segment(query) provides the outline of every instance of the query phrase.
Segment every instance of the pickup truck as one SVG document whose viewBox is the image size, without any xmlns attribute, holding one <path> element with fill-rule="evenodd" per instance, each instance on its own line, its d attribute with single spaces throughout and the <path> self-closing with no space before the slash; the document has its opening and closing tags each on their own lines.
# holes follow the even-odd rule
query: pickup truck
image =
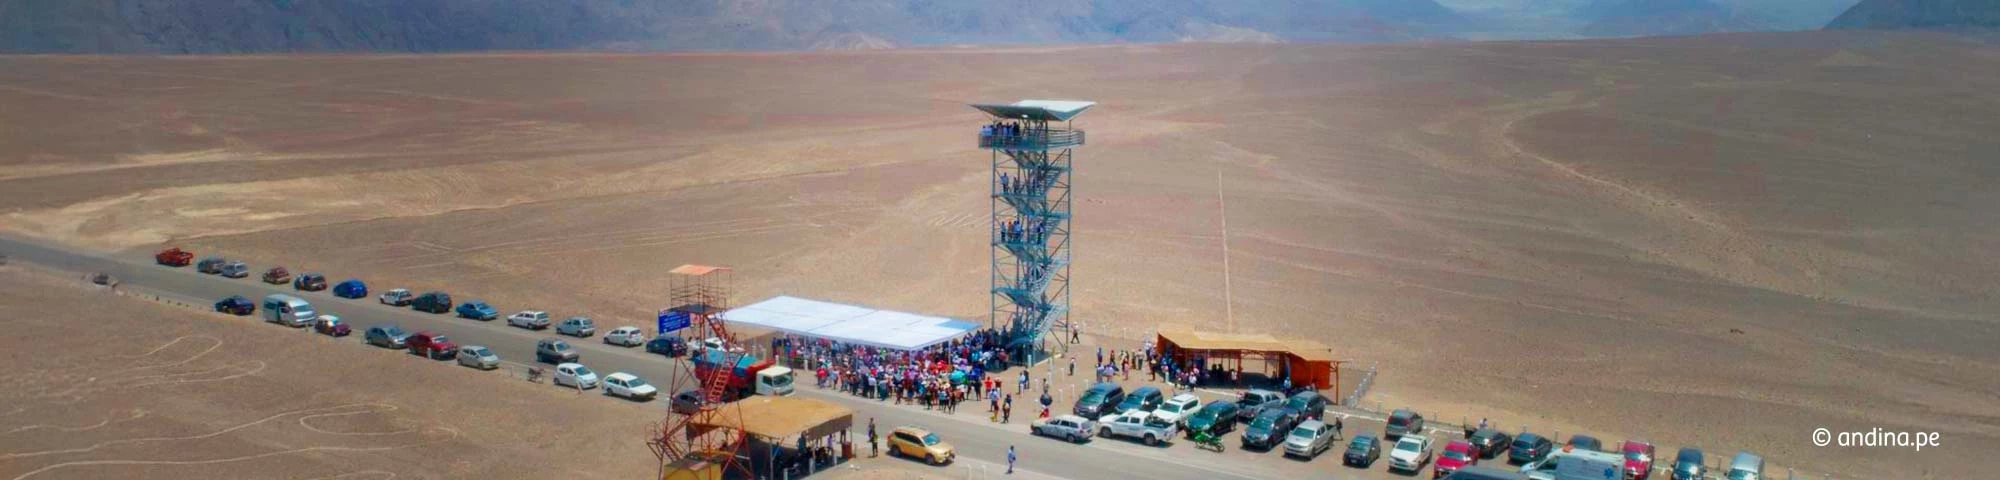
<svg viewBox="0 0 2000 480">
<path fill-rule="evenodd" d="M 161 265 L 176 267 L 184 267 L 190 264 L 193 260 L 194 254 L 177 247 L 172 247 L 157 253 L 155 257 L 157 263 Z"/>
<path fill-rule="evenodd" d="M 1074 443 L 1080 443 L 1093 437 L 1096 430 L 1096 423 L 1083 417 L 1074 415 L 1062 415 L 1049 418 L 1036 419 L 1031 426 L 1031 433 L 1054 438 L 1059 438 Z"/>
<path fill-rule="evenodd" d="M 1099 436 L 1107 438 L 1122 437 L 1141 439 L 1149 446 L 1156 446 L 1179 434 L 1179 428 L 1173 422 L 1161 419 L 1149 412 L 1136 410 L 1121 413 L 1108 418 L 1100 425 Z"/>
</svg>

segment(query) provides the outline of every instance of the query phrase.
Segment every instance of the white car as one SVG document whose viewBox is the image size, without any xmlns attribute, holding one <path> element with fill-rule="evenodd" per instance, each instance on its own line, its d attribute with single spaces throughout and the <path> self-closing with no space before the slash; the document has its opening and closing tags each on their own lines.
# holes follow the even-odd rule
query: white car
<svg viewBox="0 0 2000 480">
<path fill-rule="evenodd" d="M 1389 455 L 1390 459 L 1389 470 L 1394 471 L 1400 471 L 1414 473 L 1418 472 L 1432 461 L 1432 439 L 1425 435 L 1406 435 L 1400 438 Z"/>
<path fill-rule="evenodd" d="M 509 326 L 538 330 L 545 329 L 550 326 L 550 318 L 547 312 L 536 310 L 525 310 L 509 316 L 507 322 Z"/>
<path fill-rule="evenodd" d="M 407 306 L 411 304 L 415 297 L 409 290 L 400 288 L 390 290 L 378 296 L 380 303 L 393 306 Z"/>
<path fill-rule="evenodd" d="M 606 395 L 618 396 L 637 401 L 649 401 L 657 395 L 656 387 L 631 374 L 623 372 L 616 372 L 605 377 L 604 383 Z"/>
<path fill-rule="evenodd" d="M 553 381 L 556 385 L 576 387 L 582 389 L 596 388 L 600 382 L 598 376 L 592 371 L 583 365 L 575 363 L 563 363 L 556 366 Z"/>
<path fill-rule="evenodd" d="M 630 326 L 624 326 L 612 330 L 603 337 L 603 342 L 606 344 L 618 345 L 626 347 L 632 347 L 644 344 L 647 340 L 643 331 L 636 327 Z"/>
<path fill-rule="evenodd" d="M 1177 425 L 1184 425 L 1184 420 L 1198 411 L 1201 405 L 1200 398 L 1192 394 L 1179 394 L 1166 401 L 1154 410 L 1154 414 L 1163 420 L 1171 422 Z"/>
</svg>

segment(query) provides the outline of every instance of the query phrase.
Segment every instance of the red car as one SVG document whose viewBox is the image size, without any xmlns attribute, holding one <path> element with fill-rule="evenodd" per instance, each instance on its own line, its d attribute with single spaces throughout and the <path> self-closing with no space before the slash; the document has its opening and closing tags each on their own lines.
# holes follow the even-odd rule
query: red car
<svg viewBox="0 0 2000 480">
<path fill-rule="evenodd" d="M 1476 465 L 1481 455 L 1478 449 L 1468 441 L 1458 440 L 1447 445 L 1437 460 L 1433 469 L 1434 473 L 1433 478 L 1440 478 L 1466 467 Z"/>
<path fill-rule="evenodd" d="M 324 335 L 336 337 L 343 337 L 351 334 L 351 327 L 337 316 L 326 314 L 320 314 L 315 322 L 314 329 L 317 332 Z"/>
<path fill-rule="evenodd" d="M 156 254 L 156 262 L 161 265 L 176 267 L 183 267 L 189 265 L 192 261 L 194 257 L 193 253 L 185 251 L 177 247 L 173 247 L 162 251 Z"/>
<path fill-rule="evenodd" d="M 1628 440 L 1622 443 L 1620 450 L 1624 458 L 1624 478 L 1630 480 L 1645 480 L 1649 478 L 1653 468 L 1655 453 L 1655 448 L 1652 444 L 1642 441 Z"/>
<path fill-rule="evenodd" d="M 431 359 L 440 360 L 455 358 L 457 346 L 441 333 L 424 331 L 411 336 L 407 342 L 409 351 L 413 354 L 424 356 Z"/>
</svg>

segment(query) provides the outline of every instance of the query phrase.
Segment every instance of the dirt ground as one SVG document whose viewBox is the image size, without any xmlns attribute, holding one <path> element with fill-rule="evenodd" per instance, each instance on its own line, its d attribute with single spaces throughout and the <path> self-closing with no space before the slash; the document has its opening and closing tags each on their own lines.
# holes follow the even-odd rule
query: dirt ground
<svg viewBox="0 0 2000 480">
<path fill-rule="evenodd" d="M 1132 343 L 1164 324 L 1309 337 L 1382 372 L 1368 401 L 1434 413 L 1727 452 L 1745 448 L 1809 470 L 1878 478 L 1943 478 L 1997 466 L 1985 452 L 2000 447 L 2000 268 L 1995 153 L 2000 146 L 2000 50 L 1940 34 L 1809 33 L 1631 40 L 1378 46 L 1183 45 L 789 54 L 208 57 L 0 57 L 0 197 L 0 229 L 110 250 L 145 252 L 164 244 L 412 289 L 442 288 L 510 310 L 532 307 L 640 323 L 664 304 L 664 270 L 685 262 L 732 265 L 743 302 L 781 294 L 983 320 L 988 304 L 987 157 L 973 147 L 980 118 L 966 102 L 1082 98 L 1102 103 L 1077 121 L 1092 141 L 1078 153 L 1074 311 L 1092 337 Z M 1816 428 L 1939 431 L 1947 446 L 1924 451 L 1812 447 Z"/>
<path fill-rule="evenodd" d="M 0 479 L 108 478 L 529 478 L 533 477 L 642 478 L 655 472 L 652 454 L 640 440 L 643 426 L 664 412 L 594 398 L 443 363 L 421 368 L 396 353 L 293 331 L 301 338 L 274 339 L 250 320 L 173 307 L 107 293 L 77 281 L 15 267 L 0 267 L 0 315 L 13 333 L 4 337 L 0 400 Z"/>
</svg>

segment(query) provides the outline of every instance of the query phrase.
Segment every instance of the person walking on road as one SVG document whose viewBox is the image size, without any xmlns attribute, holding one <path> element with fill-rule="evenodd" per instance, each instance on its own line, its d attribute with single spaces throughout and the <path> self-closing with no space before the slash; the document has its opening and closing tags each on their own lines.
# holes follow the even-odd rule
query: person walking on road
<svg viewBox="0 0 2000 480">
<path fill-rule="evenodd" d="M 874 417 L 870 417 L 867 429 L 868 440 L 871 448 L 871 458 L 879 456 L 879 446 Z"/>
<path fill-rule="evenodd" d="M 1012 395 L 1010 394 L 1006 396 L 1002 405 L 1001 418 L 1001 423 L 1009 423 L 1011 416 Z"/>
<path fill-rule="evenodd" d="M 1017 459 L 1014 446 L 1010 445 L 1008 448 L 1007 457 L 1008 468 L 1006 473 L 1010 475 L 1013 473 L 1015 464 Z"/>
</svg>

